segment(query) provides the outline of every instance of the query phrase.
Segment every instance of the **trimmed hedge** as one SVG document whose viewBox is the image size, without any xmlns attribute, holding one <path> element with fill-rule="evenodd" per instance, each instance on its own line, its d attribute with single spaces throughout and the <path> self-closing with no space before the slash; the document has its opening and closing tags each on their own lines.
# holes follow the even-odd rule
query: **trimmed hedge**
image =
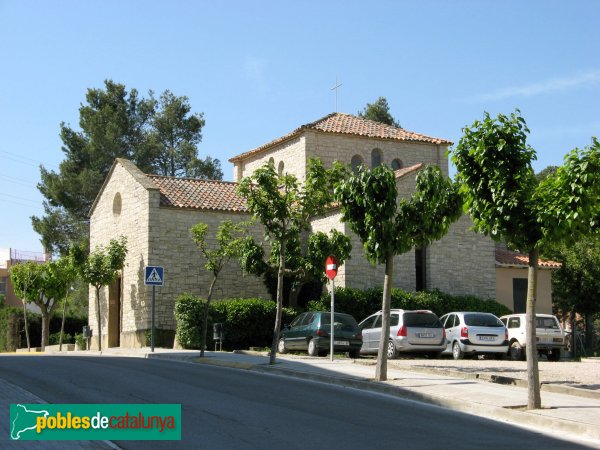
<svg viewBox="0 0 600 450">
<path fill-rule="evenodd" d="M 206 348 L 210 350 L 214 345 L 212 337 L 213 323 L 222 323 L 224 331 L 223 349 L 229 350 L 252 347 L 270 347 L 272 339 L 276 310 L 276 303 L 270 300 L 255 298 L 247 299 L 231 299 L 212 302 L 209 311 L 207 342 Z M 191 294 L 181 294 L 176 300 L 175 307 L 175 316 L 177 325 L 176 338 L 178 343 L 184 348 L 200 349 L 200 340 L 202 329 L 205 300 Z M 290 322 L 299 312 L 290 308 L 283 308 L 282 315 L 282 323 Z"/>
<path fill-rule="evenodd" d="M 510 309 L 494 300 L 484 299 L 473 296 L 454 296 L 438 291 L 409 292 L 399 289 L 392 289 L 391 307 L 400 309 L 415 310 L 425 309 L 430 310 L 440 316 L 453 311 L 469 311 L 488 312 L 500 316 L 512 313 Z M 364 291 L 350 288 L 335 288 L 335 307 L 336 311 L 350 314 L 360 321 L 377 311 L 381 309 L 383 292 L 381 288 L 373 288 Z M 307 310 L 316 310 L 327 311 L 330 307 L 330 294 L 326 293 L 318 300 L 308 302 Z"/>
</svg>

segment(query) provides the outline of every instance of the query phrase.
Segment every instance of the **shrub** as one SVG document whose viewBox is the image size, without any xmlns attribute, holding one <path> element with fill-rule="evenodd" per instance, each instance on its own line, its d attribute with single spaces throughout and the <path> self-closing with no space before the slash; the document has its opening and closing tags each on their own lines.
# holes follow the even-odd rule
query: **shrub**
<svg viewBox="0 0 600 450">
<path fill-rule="evenodd" d="M 83 333 L 78 333 L 74 335 L 75 342 L 79 348 L 80 349 L 86 349 L 87 341 L 87 340 L 88 339 L 84 338 Z"/>
<path fill-rule="evenodd" d="M 255 298 L 249 299 L 229 299 L 211 303 L 209 310 L 207 342 L 206 348 L 210 349 L 214 344 L 212 337 L 213 323 L 222 323 L 224 328 L 223 348 L 229 350 L 252 347 L 261 347 L 270 346 L 273 334 L 273 327 L 275 319 L 276 305 L 273 301 Z M 176 338 L 178 343 L 185 348 L 200 348 L 200 340 L 202 329 L 205 300 L 190 294 L 183 294 L 177 298 L 175 306 L 175 314 L 177 325 Z M 284 308 L 282 312 L 282 324 L 291 321 L 298 312 L 290 308 Z"/>
<path fill-rule="evenodd" d="M 49 335 L 49 345 L 58 345 L 60 342 L 60 331 L 59 331 Z M 63 332 L 63 344 L 67 344 L 74 343 L 74 336 L 70 334 L 65 332 L 64 334 Z"/>
<path fill-rule="evenodd" d="M 175 303 L 176 335 L 175 339 L 182 347 L 187 349 L 200 348 L 201 330 L 203 319 L 204 306 L 205 302 L 198 297 L 188 293 L 184 293 L 177 298 Z"/>
<path fill-rule="evenodd" d="M 473 296 L 453 296 L 437 290 L 433 291 L 407 292 L 401 289 L 393 288 L 391 295 L 391 307 L 394 308 L 411 310 L 420 309 L 430 310 L 440 316 L 452 311 L 472 311 L 489 312 L 499 316 L 511 313 L 511 310 L 494 300 L 480 298 Z M 346 288 L 337 288 L 335 292 L 335 311 L 349 313 L 360 321 L 376 311 L 380 310 L 383 292 L 381 288 L 374 288 L 363 291 L 358 289 Z M 328 311 L 330 307 L 330 294 L 326 293 L 318 300 L 312 301 L 306 306 L 310 310 Z"/>
</svg>

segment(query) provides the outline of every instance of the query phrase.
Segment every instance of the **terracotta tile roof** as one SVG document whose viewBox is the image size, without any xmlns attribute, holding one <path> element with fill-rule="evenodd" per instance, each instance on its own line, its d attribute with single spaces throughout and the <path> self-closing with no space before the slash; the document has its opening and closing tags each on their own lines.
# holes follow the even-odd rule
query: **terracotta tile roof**
<svg viewBox="0 0 600 450">
<path fill-rule="evenodd" d="M 425 165 L 422 163 L 420 163 L 415 165 L 399 169 L 395 171 L 394 170 L 395 176 L 396 180 L 397 179 L 401 178 L 407 174 L 421 169 Z"/>
<path fill-rule="evenodd" d="M 303 125 L 291 132 L 268 143 L 229 159 L 229 162 L 236 162 L 259 153 L 273 146 L 297 136 L 306 130 L 310 130 L 328 133 L 352 135 L 373 138 L 395 140 L 409 142 L 416 142 L 451 145 L 450 141 L 420 134 L 396 127 L 365 119 L 351 115 L 342 113 L 332 113 L 316 121 Z"/>
<path fill-rule="evenodd" d="M 236 193 L 238 183 L 208 180 L 167 177 L 155 175 L 147 175 L 159 189 L 161 194 L 160 201 L 160 206 L 208 210 L 214 210 L 238 212 L 248 212 L 245 200 Z"/>
<path fill-rule="evenodd" d="M 527 267 L 529 263 L 529 259 L 528 255 L 523 254 L 507 250 L 501 249 L 496 249 L 495 254 L 496 264 L 503 266 L 508 266 Z M 538 259 L 538 266 L 542 268 L 558 269 L 561 267 L 561 263 L 549 260 Z"/>
<path fill-rule="evenodd" d="M 160 205 L 166 207 L 242 212 L 248 212 L 245 200 L 236 193 L 238 183 L 209 180 L 169 177 L 145 174 L 161 192 Z M 421 163 L 401 169 L 395 171 L 396 180 L 425 166 Z M 333 209 L 340 207 L 336 202 L 329 207 Z"/>
</svg>

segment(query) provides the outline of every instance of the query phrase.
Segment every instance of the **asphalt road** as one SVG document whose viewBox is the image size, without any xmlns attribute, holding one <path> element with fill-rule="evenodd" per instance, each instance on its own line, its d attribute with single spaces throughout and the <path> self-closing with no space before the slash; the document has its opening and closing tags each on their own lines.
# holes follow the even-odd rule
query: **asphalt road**
<svg viewBox="0 0 600 450">
<path fill-rule="evenodd" d="M 0 377 L 29 391 L 50 403 L 180 403 L 182 407 L 182 442 L 119 441 L 115 443 L 125 449 L 191 448 L 196 449 L 345 449 L 397 448 L 426 449 L 458 448 L 462 449 L 581 448 L 572 442 L 567 442 L 509 425 L 410 401 L 334 386 L 283 377 L 227 368 L 154 359 L 95 357 L 75 357 L 11 356 L 1 355 L 0 360 Z"/>
</svg>

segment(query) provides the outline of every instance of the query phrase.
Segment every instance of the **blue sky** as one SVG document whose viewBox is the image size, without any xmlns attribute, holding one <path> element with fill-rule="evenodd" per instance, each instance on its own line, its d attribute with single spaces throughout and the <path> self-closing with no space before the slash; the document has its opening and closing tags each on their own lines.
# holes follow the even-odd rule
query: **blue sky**
<svg viewBox="0 0 600 450">
<path fill-rule="evenodd" d="M 58 133 L 61 121 L 78 127 L 78 109 L 89 87 L 102 87 L 106 78 L 137 89 L 144 97 L 151 88 L 157 95 L 166 89 L 188 97 L 195 112 L 204 112 L 206 121 L 199 155 L 220 158 L 226 179 L 233 177 L 229 158 L 271 140 L 335 110 L 334 80 L 339 79 L 338 111 L 354 114 L 381 95 L 388 98 L 392 113 L 405 129 L 459 142 L 462 127 L 469 125 L 486 111 L 494 115 L 520 109 L 531 131 L 529 142 L 537 151 L 536 172 L 549 165 L 560 165 L 565 154 L 573 148 L 587 146 L 594 135 L 600 137 L 600 1 L 349 1 L 260 1 L 0 0 L 0 246 L 27 251 L 42 251 L 38 236 L 31 228 L 30 215 L 42 215 L 42 198 L 37 189 L 40 164 L 55 171 L 64 157 Z"/>
</svg>

